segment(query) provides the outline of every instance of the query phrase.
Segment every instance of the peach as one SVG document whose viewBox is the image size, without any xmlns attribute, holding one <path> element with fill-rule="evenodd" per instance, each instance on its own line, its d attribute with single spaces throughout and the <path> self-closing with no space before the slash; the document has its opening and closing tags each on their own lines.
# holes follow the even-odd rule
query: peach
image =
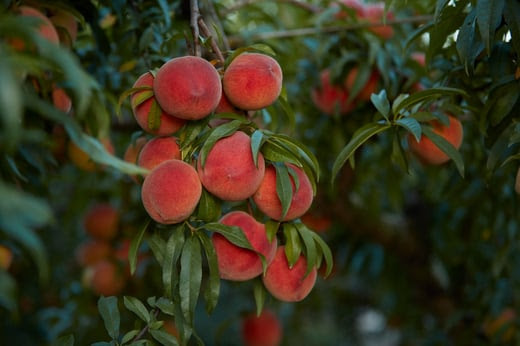
<svg viewBox="0 0 520 346">
<path fill-rule="evenodd" d="M 107 260 L 101 260 L 92 267 L 92 272 L 90 280 L 90 286 L 96 295 L 110 296 L 119 294 L 123 289 L 125 285 L 125 278 L 120 269 L 114 262 Z"/>
<path fill-rule="evenodd" d="M 253 313 L 248 314 L 243 317 L 241 329 L 243 341 L 245 346 L 276 346 L 281 344 L 283 331 L 281 322 L 278 318 L 272 311 L 264 309 L 259 316 Z"/>
<path fill-rule="evenodd" d="M 373 24 L 374 24 L 383 22 L 384 16 L 384 8 L 385 4 L 381 2 L 379 3 L 367 4 L 364 9 L 363 17 Z M 394 30 L 392 26 L 384 24 L 370 26 L 368 29 L 378 36 L 382 38 L 387 39 L 391 38 L 394 34 Z M 386 20 L 393 20 L 394 16 L 392 12 L 388 11 L 386 15 Z"/>
<path fill-rule="evenodd" d="M 364 14 L 364 3 L 359 0 L 341 0 L 331 4 L 333 5 L 331 6 L 338 7 L 341 9 L 335 14 L 336 19 L 344 19 L 348 17 L 347 13 L 342 9 L 340 5 L 344 6 L 353 10 L 357 18 L 362 18 Z"/>
<path fill-rule="evenodd" d="M 330 71 L 326 69 L 320 73 L 320 85 L 311 90 L 311 98 L 316 107 L 325 114 L 332 115 L 336 113 L 336 112 L 342 115 L 347 113 L 354 109 L 354 105 L 352 102 L 348 102 L 349 96 L 348 92 L 341 86 L 332 84 L 330 78 Z"/>
<path fill-rule="evenodd" d="M 160 123 L 158 128 L 150 129 L 149 117 L 153 102 L 157 102 L 157 100 L 153 94 L 150 98 L 136 106 L 137 107 L 132 106 L 133 113 L 137 123 L 146 132 L 160 136 L 170 135 L 176 132 L 187 122 L 183 119 L 178 118 L 166 113 L 163 109 L 160 109 Z M 154 79 L 153 75 L 149 72 L 146 72 L 137 79 L 133 86 L 134 88 L 148 86 L 153 87 Z M 147 90 L 134 92 L 131 97 L 131 101 L 132 105 L 140 94 L 149 91 Z"/>
<path fill-rule="evenodd" d="M 21 16 L 34 17 L 38 18 L 40 20 L 39 27 L 35 28 L 40 36 L 45 39 L 52 43 L 59 44 L 59 37 L 57 32 L 54 26 L 50 20 L 42 12 L 35 8 L 28 6 L 18 6 L 18 12 Z M 20 51 L 25 49 L 25 44 L 22 40 L 18 39 L 13 39 L 11 42 L 12 46 L 17 50 Z"/>
<path fill-rule="evenodd" d="M 182 119 L 193 120 L 201 119 L 211 114 L 215 109 L 220 101 L 222 90 L 222 85 L 219 74 L 212 64 L 202 58 L 194 56 L 184 56 L 174 58 L 163 64 L 157 72 L 153 85 L 156 99 L 163 110 L 172 115 Z"/>
<path fill-rule="evenodd" d="M 52 100 L 55 107 L 59 110 L 65 113 L 69 113 L 71 111 L 72 107 L 72 101 L 63 88 L 55 87 L 54 87 L 51 94 Z"/>
<path fill-rule="evenodd" d="M 197 170 L 201 181 L 204 187 L 211 193 L 222 200 L 231 201 L 239 201 L 249 198 L 259 187 L 265 172 L 265 163 L 262 153 L 258 154 L 257 167 L 254 163 L 251 147 L 251 138 L 244 132 L 238 131 L 230 136 L 218 140 L 207 155 L 204 168 L 199 158 L 197 165 Z"/>
<path fill-rule="evenodd" d="M 301 216 L 301 221 L 308 227 L 318 233 L 322 233 L 327 231 L 332 225 L 332 220 L 328 216 L 318 212 L 307 212 Z"/>
<path fill-rule="evenodd" d="M 147 142 L 148 141 L 146 137 L 139 137 L 133 142 L 128 145 L 124 153 L 123 158 L 125 161 L 133 164 L 137 164 L 137 161 L 139 154 L 143 147 Z"/>
<path fill-rule="evenodd" d="M 78 246 L 75 252 L 75 256 L 77 261 L 79 265 L 84 266 L 89 266 L 93 265 L 99 261 L 108 258 L 112 253 L 112 248 L 107 241 L 103 240 L 92 239 L 82 243 Z"/>
<path fill-rule="evenodd" d="M 222 81 L 224 92 L 232 104 L 241 109 L 246 110 L 258 110 L 266 107 L 274 103 L 281 93 L 283 75 L 281 68 L 277 61 L 268 55 L 257 53 L 243 53 L 236 57 L 229 65 L 225 71 Z"/>
<path fill-rule="evenodd" d="M 174 321 L 172 320 L 165 320 L 163 324 L 163 330 L 167 333 L 179 339 L 179 333 Z"/>
<path fill-rule="evenodd" d="M 13 257 L 13 253 L 12 253 L 11 249 L 10 249 L 4 245 L 0 245 L 0 268 L 4 270 L 8 270 L 11 265 Z"/>
<path fill-rule="evenodd" d="M 410 56 L 412 60 L 416 61 L 420 66 L 425 67 L 426 65 L 426 57 L 424 52 L 412 52 Z"/>
<path fill-rule="evenodd" d="M 369 101 L 372 94 L 377 92 L 377 88 L 379 80 L 379 73 L 375 70 L 373 70 L 365 84 L 355 98 L 360 101 Z M 358 68 L 354 67 L 348 72 L 345 82 L 345 86 L 348 91 L 351 91 L 355 83 L 356 79 L 358 75 Z"/>
<path fill-rule="evenodd" d="M 120 214 L 118 210 L 108 203 L 99 203 L 90 207 L 84 216 L 83 222 L 86 233 L 94 238 L 102 240 L 111 240 L 118 234 Z"/>
<path fill-rule="evenodd" d="M 306 213 L 312 204 L 313 198 L 313 190 L 310 180 L 302 169 L 292 164 L 287 164 L 288 168 L 292 169 L 296 172 L 299 182 L 299 187 L 297 191 L 292 177 L 290 174 L 293 190 L 293 196 L 286 216 L 282 219 L 282 205 L 276 190 L 276 171 L 273 165 L 266 166 L 265 174 L 260 186 L 254 194 L 252 198 L 259 209 L 270 218 L 281 221 L 286 221 L 298 218 Z"/>
<path fill-rule="evenodd" d="M 451 159 L 428 138 L 422 134 L 420 141 L 418 143 L 413 135 L 409 134 L 408 139 L 411 150 L 425 163 L 433 165 L 440 165 L 450 160 Z M 450 143 L 457 149 L 459 149 L 462 143 L 463 137 L 463 128 L 461 122 L 456 118 L 448 114 L 449 121 L 449 125 L 445 125 L 437 120 L 430 121 L 433 128 L 433 132 L 442 137 Z"/>
<path fill-rule="evenodd" d="M 78 28 L 78 24 L 76 18 L 70 13 L 64 10 L 57 9 L 49 18 L 54 25 L 57 30 L 59 37 L 61 43 L 68 47 L 72 46 L 75 41 L 77 37 Z"/>
<path fill-rule="evenodd" d="M 305 276 L 307 269 L 307 261 L 302 254 L 291 269 L 285 254 L 285 246 L 280 246 L 277 250 L 274 259 L 267 268 L 266 272 L 262 279 L 265 287 L 270 294 L 281 301 L 290 302 L 295 302 L 303 300 L 311 291 L 315 284 L 317 276 L 317 270 L 315 267 Z"/>
<path fill-rule="evenodd" d="M 70 160 L 74 164 L 79 168 L 83 170 L 92 172 L 97 170 L 99 168 L 98 164 L 91 159 L 88 153 L 87 153 L 77 146 L 74 142 L 70 141 L 67 147 L 67 153 Z M 114 154 L 115 150 L 111 141 L 107 136 L 106 138 L 100 138 L 99 140 L 109 154 Z"/>
<path fill-rule="evenodd" d="M 212 237 L 212 241 L 217 255 L 220 277 L 223 279 L 235 281 L 244 281 L 249 280 L 260 275 L 263 271 L 262 263 L 259 255 L 253 251 L 239 247 L 233 244 L 220 234 L 214 233 Z M 273 260 L 277 247 L 277 241 L 275 238 L 271 243 L 267 238 L 265 225 L 257 221 L 254 217 L 247 213 L 242 211 L 232 211 L 221 218 L 220 223 L 230 226 L 238 226 L 242 230 L 254 249 L 265 257 L 267 265 Z"/>
<path fill-rule="evenodd" d="M 186 220 L 194 211 L 200 199 L 202 191 L 202 186 L 196 170 L 190 165 L 180 160 L 173 159 L 164 162 L 154 168 L 146 177 L 143 183 L 141 193 L 141 197 L 143 205 L 148 214 L 156 221 L 163 224 L 174 224 Z"/>
<path fill-rule="evenodd" d="M 149 170 L 151 170 L 164 161 L 174 159 L 181 160 L 181 155 L 180 148 L 177 142 L 178 138 L 170 136 L 165 137 L 156 137 L 147 142 L 143 147 L 138 157 L 138 165 Z"/>
</svg>

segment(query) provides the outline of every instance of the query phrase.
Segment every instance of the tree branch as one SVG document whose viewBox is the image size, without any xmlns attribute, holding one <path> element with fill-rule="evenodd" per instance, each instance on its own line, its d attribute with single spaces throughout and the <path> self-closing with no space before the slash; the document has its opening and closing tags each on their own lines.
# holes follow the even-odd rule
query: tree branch
<svg viewBox="0 0 520 346">
<path fill-rule="evenodd" d="M 205 23 L 202 17 L 199 17 L 198 24 L 200 28 L 200 29 L 205 37 L 210 39 L 210 43 L 213 51 L 217 56 L 218 60 L 223 64 L 225 60 L 225 59 L 215 39 L 213 38 L 211 33 L 209 29 Z"/>
<path fill-rule="evenodd" d="M 205 7 L 212 21 L 216 26 L 218 30 L 221 34 L 222 42 L 223 45 L 225 50 L 229 52 L 230 48 L 229 42 L 226 35 L 225 36 L 224 28 L 221 21 L 213 2 L 213 1 L 209 0 L 205 0 Z"/>
<path fill-rule="evenodd" d="M 193 48 L 193 55 L 200 57 L 201 55 L 201 48 L 199 40 L 199 31 L 198 20 L 200 16 L 200 13 L 198 4 L 198 0 L 190 0 L 190 25 L 192 32 L 194 45 Z"/>
</svg>

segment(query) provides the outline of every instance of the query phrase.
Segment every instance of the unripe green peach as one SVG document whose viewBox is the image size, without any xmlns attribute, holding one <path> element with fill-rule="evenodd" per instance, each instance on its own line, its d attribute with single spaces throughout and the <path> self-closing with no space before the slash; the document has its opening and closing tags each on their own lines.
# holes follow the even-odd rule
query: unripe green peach
<svg viewBox="0 0 520 346">
<path fill-rule="evenodd" d="M 249 280 L 260 275 L 263 271 L 262 263 L 259 255 L 253 251 L 234 245 L 223 236 L 215 232 L 212 237 L 212 241 L 217 255 L 220 277 L 223 279 L 235 281 L 244 281 Z M 271 243 L 267 238 L 265 225 L 257 221 L 254 217 L 247 213 L 242 211 L 233 211 L 223 216 L 219 222 L 225 225 L 240 227 L 253 248 L 264 256 L 267 264 L 271 262 L 276 251 L 277 245 L 276 237 Z"/>
</svg>

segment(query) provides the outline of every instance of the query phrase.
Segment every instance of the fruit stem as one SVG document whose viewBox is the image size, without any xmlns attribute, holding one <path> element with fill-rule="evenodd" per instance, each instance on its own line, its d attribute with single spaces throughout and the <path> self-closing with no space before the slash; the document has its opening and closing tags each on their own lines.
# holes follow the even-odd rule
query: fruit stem
<svg viewBox="0 0 520 346">
<path fill-rule="evenodd" d="M 190 25 L 192 32 L 194 46 L 193 47 L 193 55 L 200 57 L 201 55 L 201 48 L 199 38 L 199 31 L 198 20 L 200 17 L 200 13 L 198 4 L 198 0 L 190 0 Z"/>
</svg>

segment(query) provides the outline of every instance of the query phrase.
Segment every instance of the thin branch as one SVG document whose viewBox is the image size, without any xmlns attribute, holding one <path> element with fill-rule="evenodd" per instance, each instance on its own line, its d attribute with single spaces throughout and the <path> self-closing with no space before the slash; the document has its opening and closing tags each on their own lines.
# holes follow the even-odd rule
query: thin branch
<svg viewBox="0 0 520 346">
<path fill-rule="evenodd" d="M 258 33 L 250 36 L 250 39 L 255 41 L 303 36 L 317 35 L 322 34 L 337 32 L 352 30 L 390 25 L 396 25 L 408 23 L 422 23 L 427 22 L 433 19 L 433 17 L 429 15 L 422 15 L 424 16 L 419 16 L 386 20 L 385 22 L 367 23 L 354 23 L 346 25 L 315 28 L 304 28 L 288 30 Z M 236 44 L 242 42 L 243 38 L 239 36 L 229 36 L 230 41 Z"/>
<path fill-rule="evenodd" d="M 225 59 L 215 39 L 213 38 L 211 33 L 209 29 L 205 23 L 202 17 L 199 17 L 198 24 L 203 34 L 206 38 L 210 39 L 210 43 L 213 51 L 217 56 L 218 60 L 222 63 L 224 63 Z"/>
<path fill-rule="evenodd" d="M 230 46 L 229 41 L 226 36 L 224 30 L 222 23 L 212 0 L 206 0 L 205 3 L 205 7 L 212 21 L 217 28 L 217 29 L 221 34 L 222 43 L 224 47 L 225 51 L 229 51 L 231 49 Z"/>
<path fill-rule="evenodd" d="M 316 6 L 304 2 L 299 0 L 273 0 L 279 3 L 287 3 L 301 8 L 312 13 L 318 13 L 322 11 L 322 9 Z M 222 15 L 226 16 L 227 15 L 240 9 L 251 4 L 265 2 L 264 0 L 261 1 L 257 0 L 243 0 L 237 4 L 226 9 Z"/>
<path fill-rule="evenodd" d="M 198 20 L 200 16 L 200 13 L 198 4 L 198 0 L 190 0 L 190 25 L 192 32 L 194 45 L 193 50 L 193 55 L 200 57 L 201 55 L 201 48 L 199 40 L 199 31 Z"/>
<path fill-rule="evenodd" d="M 132 342 L 134 342 L 140 340 L 146 333 L 149 329 L 149 325 L 145 325 L 141 330 L 132 340 Z M 156 319 L 159 314 L 159 310 L 157 309 L 153 309 L 153 315 L 155 319 Z"/>
</svg>

